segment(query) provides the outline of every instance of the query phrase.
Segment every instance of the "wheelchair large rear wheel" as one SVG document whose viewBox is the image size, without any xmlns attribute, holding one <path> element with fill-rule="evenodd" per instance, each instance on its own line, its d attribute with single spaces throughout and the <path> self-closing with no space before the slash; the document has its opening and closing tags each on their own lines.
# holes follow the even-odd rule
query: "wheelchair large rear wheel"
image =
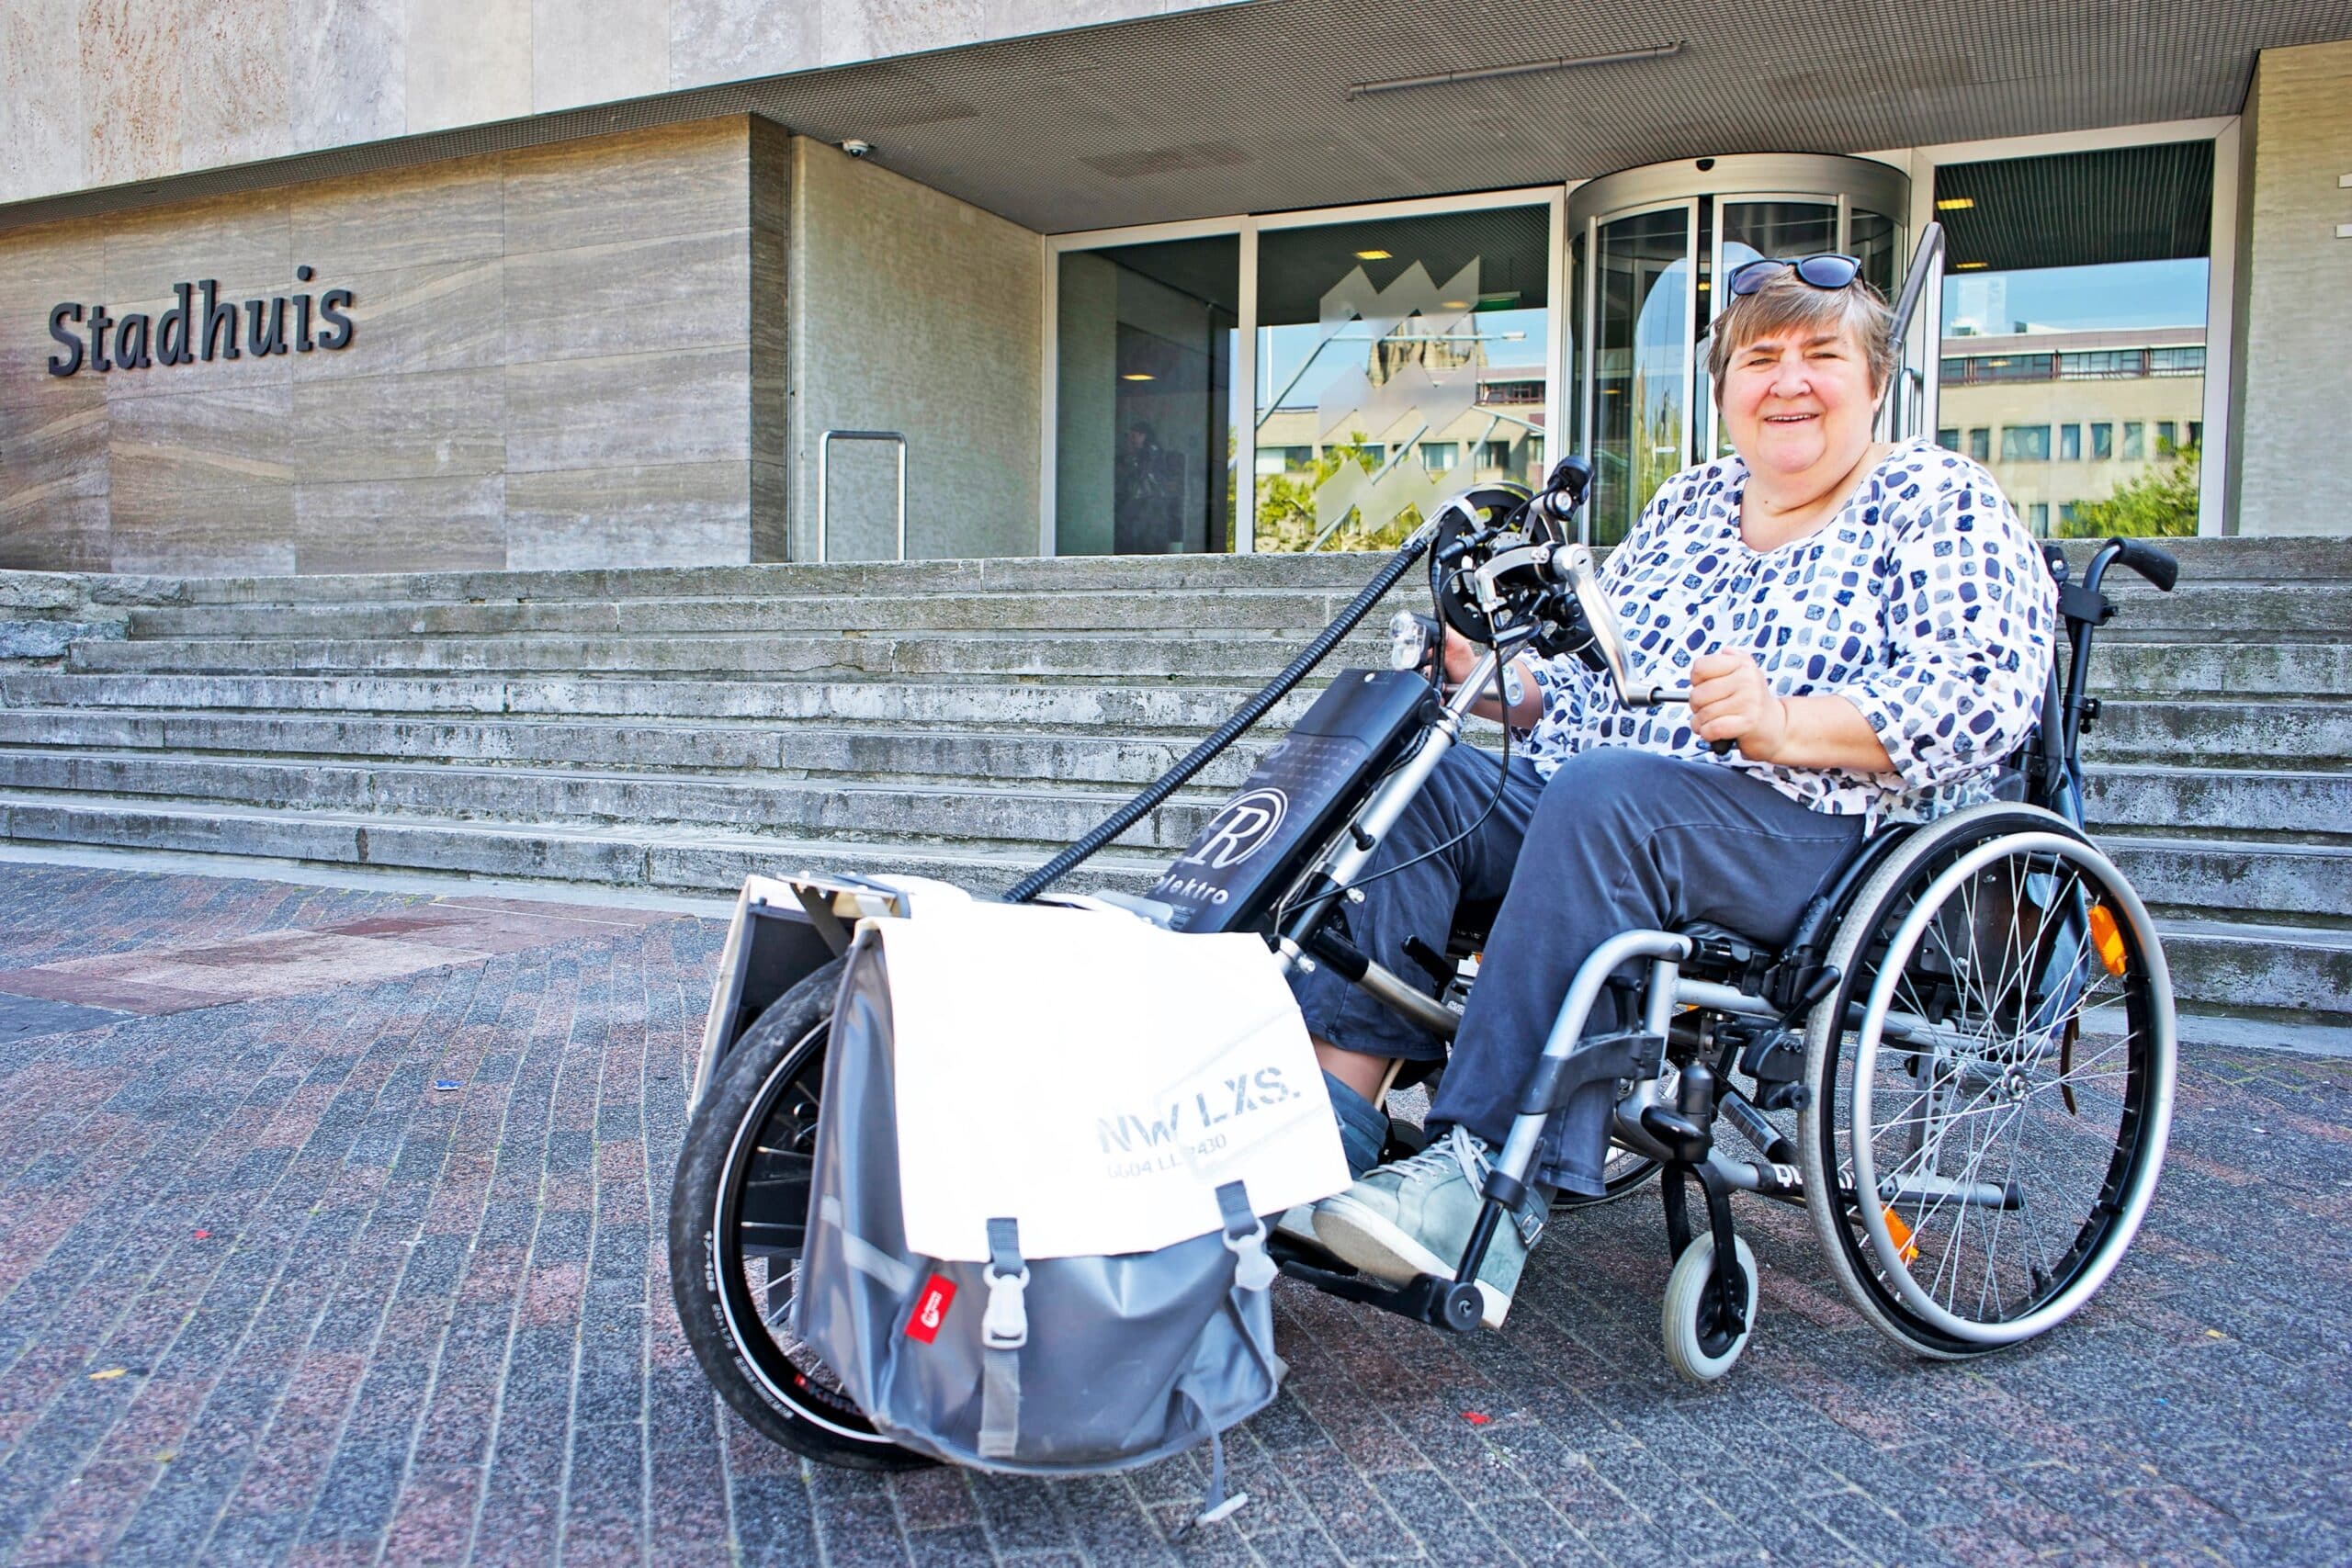
<svg viewBox="0 0 2352 1568">
<path fill-rule="evenodd" d="M 763 1436 L 822 1463 L 871 1470 L 903 1470 L 933 1463 L 879 1434 L 818 1358 L 794 1339 L 789 1327 L 811 1182 L 826 1051 L 842 964 L 837 960 L 815 971 L 760 1015 L 726 1056 L 690 1119 L 673 1183 L 670 1224 L 670 1258 L 674 1298 L 686 1337 L 706 1374 L 734 1410 Z"/>
<path fill-rule="evenodd" d="M 1926 1356 L 1958 1359 L 2042 1334 L 2077 1311 L 2113 1272 L 2152 1202 L 2167 1136 L 2176 1069 L 2173 1003 L 2164 956 L 2144 905 L 2107 857 L 2061 818 L 2031 807 L 1996 804 L 1957 813 L 1917 831 L 1874 874 L 1850 907 L 1826 957 L 1844 978 L 1810 1021 L 1806 1072 L 1811 1095 L 1798 1134 L 1811 1217 L 1842 1287 L 1869 1321 L 1897 1342 Z"/>
</svg>

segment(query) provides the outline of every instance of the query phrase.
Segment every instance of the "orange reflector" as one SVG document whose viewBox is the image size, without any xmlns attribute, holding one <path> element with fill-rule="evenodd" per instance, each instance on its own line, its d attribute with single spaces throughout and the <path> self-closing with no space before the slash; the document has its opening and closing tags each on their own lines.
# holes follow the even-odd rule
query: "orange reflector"
<svg viewBox="0 0 2352 1568">
<path fill-rule="evenodd" d="M 2126 971 L 2126 949 L 2117 920 L 2105 905 L 2095 903 L 2090 906 L 2088 917 L 2089 931 L 2101 961 L 2111 976 L 2120 977 Z"/>
<path fill-rule="evenodd" d="M 1892 1207 L 1883 1207 L 1883 1215 L 1902 1259 L 1906 1265 L 1918 1259 L 1919 1249 L 1913 1238 L 1913 1232 Z"/>
</svg>

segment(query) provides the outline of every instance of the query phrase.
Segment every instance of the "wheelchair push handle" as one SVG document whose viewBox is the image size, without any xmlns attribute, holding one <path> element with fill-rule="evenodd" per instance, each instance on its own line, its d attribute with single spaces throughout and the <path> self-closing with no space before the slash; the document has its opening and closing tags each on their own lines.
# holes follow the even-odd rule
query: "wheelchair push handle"
<svg viewBox="0 0 2352 1568">
<path fill-rule="evenodd" d="M 2172 592 L 2177 580 L 2178 563 L 2174 556 L 2160 547 L 2138 538 L 2111 537 L 2107 547 L 2115 550 L 2116 562 L 2134 571 L 2162 592 Z"/>
</svg>

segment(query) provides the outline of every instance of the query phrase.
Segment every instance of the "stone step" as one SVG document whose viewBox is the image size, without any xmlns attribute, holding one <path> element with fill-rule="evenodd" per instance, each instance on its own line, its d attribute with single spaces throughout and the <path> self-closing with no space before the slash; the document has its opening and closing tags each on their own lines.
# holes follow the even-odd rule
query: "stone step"
<svg viewBox="0 0 2352 1568">
<path fill-rule="evenodd" d="M 2352 1011 L 2352 931 L 2305 927 L 2205 920 L 2159 920 L 2159 928 L 2177 997 L 2206 1009 L 2259 1009 L 2290 1013 L 2332 1015 L 2312 1021 L 2339 1026 Z"/>
<path fill-rule="evenodd" d="M 805 871 L 891 873 L 937 877 L 985 896 L 1007 887 L 1050 856 L 1051 851 L 956 844 L 858 843 L 669 827 L 609 828 L 483 822 L 424 816 L 284 811 L 182 802 L 0 794 L 0 839 L 21 843 L 53 843 L 288 860 L 310 863 L 731 895 L 753 872 L 775 876 Z M 1106 886 L 1140 892 L 1159 876 L 1167 856 L 1138 857 L 1113 847 L 1089 862 L 1059 885 L 1074 892 Z"/>
<path fill-rule="evenodd" d="M 2232 764 L 2325 771 L 2344 766 L 2352 756 L 2352 699 L 2282 700 L 2110 698 L 2104 699 L 2101 716 L 2085 731 L 2084 750 L 2087 762 L 2139 761 L 2189 762 L 2207 766 Z"/>
<path fill-rule="evenodd" d="M 2111 824 L 2124 831 L 2274 832 L 2304 835 L 2352 836 L 2352 773 L 2276 770 L 2258 772 L 2128 763 L 2106 765 L 2087 770 L 2085 816 L 2094 833 Z"/>
<path fill-rule="evenodd" d="M 164 711 L 603 717 L 977 726 L 1086 731 L 1129 728 L 1199 735 L 1215 727 L 1253 695 L 1255 685 L 981 683 L 914 681 L 712 681 L 573 677 L 200 675 L 28 671 L 0 674 L 0 706 Z M 1268 724 L 1283 727 L 1309 705 L 1321 682 L 1344 666 L 1337 654 L 1270 713 Z"/>
<path fill-rule="evenodd" d="M 2352 647 L 2342 643 L 2265 643 L 2243 641 L 2192 643 L 2131 642 L 2103 637 L 2095 644 L 2089 674 L 2092 694 L 2121 695 L 2158 694 L 2269 696 L 2297 698 L 2352 695 Z"/>
<path fill-rule="evenodd" d="M 90 795 L 153 796 L 300 811 L 421 813 L 502 821 L 596 824 L 671 823 L 726 830 L 876 841 L 897 838 L 1035 845 L 1049 851 L 1077 839 L 1125 800 L 1132 790 L 1009 785 L 984 779 L 942 784 L 682 775 L 423 763 L 334 764 L 317 761 L 260 761 L 160 753 L 0 750 L 0 792 L 51 791 Z M 1172 852 L 1192 840 L 1220 799 L 1211 790 L 1181 793 L 1118 841 Z"/>
<path fill-rule="evenodd" d="M 2176 835 L 2126 836 L 2109 832 L 2099 835 L 2099 843 L 2148 904 L 2170 916 L 2202 919 L 2256 919 L 2280 923 L 2307 921 L 2328 924 L 2352 919 L 2352 846 L 2285 842 L 2273 840 L 2183 837 Z"/>
<path fill-rule="evenodd" d="M 2180 585 L 2221 581 L 2343 581 L 2352 579 L 2352 539 L 2286 536 L 2156 538 L 2149 542 L 2173 554 L 2180 565 Z M 2114 595 L 2157 592 L 2128 569 L 2112 568 L 2103 586 Z M 2076 581 L 2102 540 L 2072 540 L 2063 544 Z"/>
<path fill-rule="evenodd" d="M 1158 778 L 1193 749 L 1199 734 L 1003 732 L 980 729 L 849 728 L 799 721 L 779 726 L 419 719 L 207 713 L 164 714 L 0 708 L 0 747 L 244 755 L 260 765 L 308 757 L 692 772 L 706 774 L 753 770 L 780 778 L 836 775 L 880 781 L 1013 780 L 1140 786 Z M 1209 763 L 1195 781 L 1204 789 L 1238 785 L 1273 738 L 1246 737 Z"/>
<path fill-rule="evenodd" d="M 1387 558 L 1382 554 L 1329 552 L 1313 555 L 1023 558 L 892 562 L 508 572 L 497 571 L 191 579 L 176 584 L 179 601 L 188 604 L 402 603 L 406 602 L 762 596 L 804 592 L 1035 592 L 1063 588 L 1286 586 L 1351 591 L 1369 580 Z M 2181 562 L 2182 582 L 2352 581 L 2352 548 L 2342 539 L 2220 537 L 2157 540 Z M 2108 582 L 2118 596 L 2148 591 L 2129 571 L 2116 570 Z M 2078 575 L 2097 542 L 2070 542 L 2064 547 Z"/>
<path fill-rule="evenodd" d="M 2335 642 L 2352 638 L 2352 582 L 2277 584 L 2257 582 L 2208 582 L 2194 581 L 2185 573 L 2175 592 L 2165 593 L 2135 581 L 2129 590 L 2110 581 L 2117 615 L 2099 634 L 2100 640 L 2205 640 L 2219 633 L 2241 633 L 2268 640 Z"/>
<path fill-rule="evenodd" d="M 1141 636 L 1170 630 L 1272 631 L 1306 638 L 1335 618 L 1354 597 L 1353 591 L 1317 592 L 1251 587 L 1222 590 L 934 592 L 883 597 L 856 594 L 755 598 L 728 597 L 364 604 L 202 605 L 132 611 L 129 623 L 132 638 L 224 640 L 298 638 L 355 640 L 442 637 L 696 635 L 753 633 L 977 631 L 1119 631 Z M 1390 595 L 1401 603 L 1408 592 L 1402 586 Z"/>
<path fill-rule="evenodd" d="M 1281 587 L 1356 592 L 1390 558 L 1385 555 L 1328 552 L 1315 555 L 1002 558 L 853 563 L 529 571 L 491 571 L 189 579 L 179 584 L 178 602 L 189 604 L 281 604 L 762 597 L 807 593 L 886 595 L 918 592 L 1042 592 L 1088 589 Z"/>
<path fill-rule="evenodd" d="M 1039 634 L 842 635 L 449 637 L 404 640 L 268 639 L 80 642 L 69 651 L 68 668 L 75 671 L 160 671 L 211 673 L 533 673 L 727 675 L 752 678 L 899 677 L 1263 681 L 1288 664 L 1308 639 L 1263 633 L 1166 633 L 1148 637 L 1096 633 Z M 1333 654 L 1334 663 L 1376 666 L 1385 662 L 1385 640 L 1360 633 Z"/>
<path fill-rule="evenodd" d="M 1156 629 L 1206 626 L 1312 632 L 1340 613 L 1361 583 L 1317 592 L 1291 587 L 1074 588 L 1046 592 L 1017 590 L 669 597 L 643 599 L 537 599 L 185 605 L 130 611 L 129 634 L 135 638 L 372 638 L 450 636 L 686 634 L 827 630 Z M 2280 585 L 2184 581 L 2174 593 L 2118 592 L 2119 615 L 2103 637 L 2199 640 L 2220 631 L 2246 631 L 2271 640 L 2338 640 L 2352 636 L 2352 583 Z M 1414 574 L 1389 594 L 1397 604 L 1422 600 L 1421 579 Z"/>
</svg>

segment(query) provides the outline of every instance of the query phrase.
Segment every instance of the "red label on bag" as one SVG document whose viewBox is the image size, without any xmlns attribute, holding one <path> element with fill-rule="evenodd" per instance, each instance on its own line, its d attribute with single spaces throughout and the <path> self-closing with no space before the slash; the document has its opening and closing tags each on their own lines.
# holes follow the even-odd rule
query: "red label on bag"
<svg viewBox="0 0 2352 1568">
<path fill-rule="evenodd" d="M 905 1330 L 909 1337 L 924 1344 L 933 1344 L 956 1293 L 956 1286 L 944 1276 L 933 1275 L 926 1282 L 917 1301 Z"/>
</svg>

